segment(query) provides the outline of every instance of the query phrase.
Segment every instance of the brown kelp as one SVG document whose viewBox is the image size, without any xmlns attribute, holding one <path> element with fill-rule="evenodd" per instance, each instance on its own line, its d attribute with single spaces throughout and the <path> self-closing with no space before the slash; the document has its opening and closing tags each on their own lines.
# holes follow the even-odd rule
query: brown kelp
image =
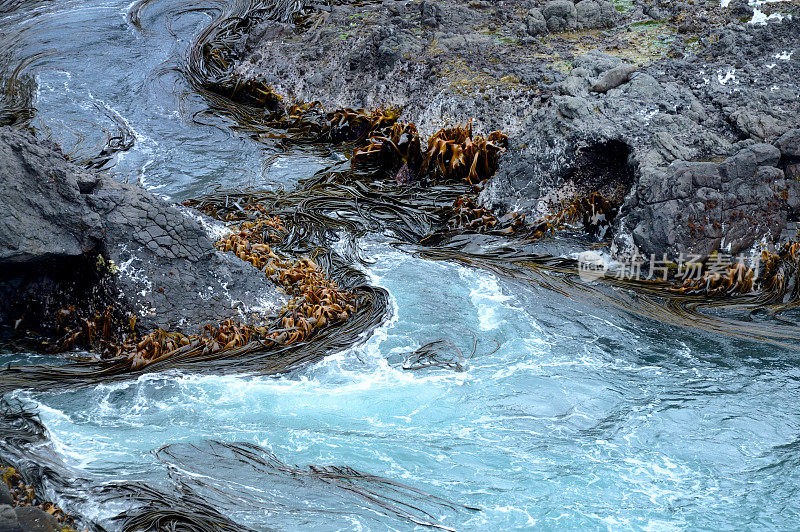
<svg viewBox="0 0 800 532">
<path fill-rule="evenodd" d="M 428 139 L 427 148 L 423 153 L 421 146 L 421 141 L 414 124 L 394 124 L 389 135 L 372 135 L 366 147 L 356 149 L 353 158 L 353 164 L 372 168 L 397 171 L 396 178 L 401 184 L 417 180 L 425 180 L 439 182 L 464 181 L 470 184 L 476 184 L 489 178 L 496 172 L 499 162 L 499 155 L 505 148 L 507 137 L 499 131 L 492 132 L 487 138 L 473 135 L 471 123 L 467 125 L 441 129 Z"/>
<path fill-rule="evenodd" d="M 422 150 L 422 142 L 414 124 L 397 123 L 400 113 L 397 109 L 353 109 L 345 108 L 327 111 L 317 102 L 289 102 L 287 96 L 278 94 L 262 79 L 253 77 L 243 78 L 235 67 L 243 56 L 240 50 L 242 39 L 252 27 L 265 20 L 284 21 L 295 20 L 298 15 L 319 6 L 302 2 L 279 1 L 236 3 L 220 14 L 193 42 L 182 70 L 194 89 L 205 97 L 214 113 L 232 118 L 236 129 L 248 131 L 257 139 L 279 139 L 296 143 L 348 143 L 357 147 L 352 164 L 366 166 L 374 170 L 397 171 L 397 180 L 407 183 L 416 180 L 450 181 L 463 180 L 469 183 L 478 183 L 494 174 L 508 138 L 500 132 L 494 132 L 485 137 L 473 136 L 471 124 L 439 130 L 427 140 L 427 149 Z"/>
<path fill-rule="evenodd" d="M 613 220 L 616 206 L 604 197 L 595 195 L 576 200 L 548 219 L 541 233 L 542 221 L 527 223 L 520 217 L 496 217 L 480 210 L 471 198 L 472 188 L 464 183 L 432 186 L 402 185 L 393 180 L 377 180 L 370 174 L 345 170 L 338 172 L 322 172 L 314 178 L 302 181 L 296 190 L 285 192 L 215 192 L 193 204 L 222 218 L 239 214 L 242 205 L 260 204 L 295 220 L 297 230 L 287 240 L 302 249 L 304 240 L 310 239 L 322 245 L 335 239 L 340 230 L 358 237 L 370 231 L 388 231 L 405 242 L 415 244 L 418 253 L 427 258 L 456 261 L 495 272 L 502 276 L 539 285 L 571 297 L 593 300 L 597 304 L 609 304 L 623 311 L 685 327 L 694 327 L 738 337 L 783 344 L 800 336 L 795 330 L 780 323 L 743 321 L 733 317 L 713 316 L 705 313 L 713 308 L 749 313 L 771 304 L 768 284 L 756 283 L 759 291 L 736 295 L 678 292 L 669 288 L 679 286 L 674 280 L 632 279 L 609 271 L 596 285 L 578 281 L 578 261 L 537 252 L 534 242 L 543 242 L 544 235 L 579 226 L 598 227 Z M 475 212 L 475 219 L 461 218 L 467 225 L 459 230 L 458 212 L 453 205 Z M 792 303 L 780 303 L 781 308 L 791 308 Z M 783 265 L 784 277 L 791 272 Z"/>
<path fill-rule="evenodd" d="M 682 293 L 671 291 L 669 287 L 678 286 L 671 281 L 640 279 L 619 275 L 611 269 L 594 282 L 584 282 L 579 275 L 579 265 L 577 259 L 553 256 L 538 251 L 534 245 L 507 240 L 501 245 L 487 236 L 482 239 L 455 237 L 434 247 L 419 247 L 416 254 L 427 259 L 454 261 L 487 270 L 512 281 L 535 285 L 594 306 L 607 306 L 623 312 L 677 326 L 702 330 L 748 340 L 763 341 L 795 350 L 800 339 L 800 330 L 794 323 L 767 319 L 772 316 L 796 309 L 798 300 L 784 296 L 780 302 L 768 291 L 757 291 L 733 296 L 728 294 Z M 769 314 L 766 319 L 757 319 L 757 314 L 763 312 Z"/>
<path fill-rule="evenodd" d="M 599 193 L 594 193 L 589 195 L 576 198 L 572 200 L 563 208 L 534 222 L 531 226 L 531 237 L 540 238 L 546 234 L 560 231 L 572 226 L 578 226 L 588 234 L 602 239 L 610 228 L 615 218 L 620 205 Z"/>
<path fill-rule="evenodd" d="M 39 386 L 45 382 L 85 382 L 191 364 L 201 367 L 216 360 L 218 370 L 223 371 L 226 363 L 235 364 L 242 370 L 270 373 L 282 372 L 349 346 L 365 331 L 377 327 L 387 309 L 385 293 L 359 283 L 362 274 L 341 264 L 328 253 L 317 253 L 314 259 L 308 256 L 293 260 L 273 252 L 288 232 L 280 219 L 255 208 L 250 210 L 254 220 L 242 222 L 237 229 L 216 244 L 221 251 L 230 252 L 260 269 L 293 297 L 277 319 L 262 325 L 243 324 L 229 318 L 216 325 L 207 325 L 200 334 L 190 335 L 158 329 L 137 337 L 133 322 L 125 334 L 117 335 L 112 308 L 87 317 L 74 309 L 64 309 L 61 314 L 64 324 L 61 339 L 51 345 L 61 350 L 79 347 L 99 353 L 91 357 L 78 357 L 77 363 L 60 367 L 30 367 L 10 368 L 4 371 L 4 386 Z M 326 272 L 337 271 L 337 280 L 331 279 Z"/>
</svg>

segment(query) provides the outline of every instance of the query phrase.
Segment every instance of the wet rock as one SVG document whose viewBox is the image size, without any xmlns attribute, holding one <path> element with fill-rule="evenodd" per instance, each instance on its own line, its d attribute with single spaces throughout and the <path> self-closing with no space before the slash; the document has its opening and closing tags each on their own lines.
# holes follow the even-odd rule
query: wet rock
<svg viewBox="0 0 800 532">
<path fill-rule="evenodd" d="M 25 532 L 21 526 L 13 507 L 7 504 L 2 504 L 0 507 L 0 532 Z"/>
<path fill-rule="evenodd" d="M 727 7 L 732 16 L 739 18 L 743 20 L 748 20 L 752 17 L 753 13 L 753 7 L 749 5 L 749 0 L 731 0 Z"/>
<path fill-rule="evenodd" d="M 577 27 L 577 12 L 575 4 L 569 0 L 550 0 L 543 6 L 542 13 L 546 21 L 548 30 L 552 32 L 558 32 L 572 30 Z"/>
<path fill-rule="evenodd" d="M 26 133 L 0 127 L 0 178 L 6 190 L 0 197 L 0 207 L 6 215 L 0 220 L 0 300 L 0 324 L 9 328 L 39 328 L 43 320 L 70 304 L 102 311 L 112 305 L 120 315 L 135 315 L 142 330 L 159 327 L 190 332 L 198 331 L 204 324 L 231 317 L 249 321 L 252 309 L 275 311 L 284 303 L 283 295 L 262 273 L 232 255 L 216 251 L 213 242 L 196 217 L 170 205 L 137 186 L 121 183 L 81 169 L 66 161 L 62 155 Z"/>
<path fill-rule="evenodd" d="M 537 8 L 529 10 L 525 22 L 525 26 L 527 34 L 534 37 L 547 33 L 548 25 L 547 27 L 547 22 L 541 10 Z"/>
<path fill-rule="evenodd" d="M 8 485 L 4 482 L 0 482 L 0 505 L 7 504 L 14 505 L 14 499 L 11 495 L 11 491 L 8 489 Z"/>
<path fill-rule="evenodd" d="M 0 505 L 13 505 L 14 503 L 13 498 L 7 485 L 5 482 L 0 482 Z"/>
<path fill-rule="evenodd" d="M 17 518 L 22 529 L 26 532 L 59 532 L 63 529 L 56 518 L 49 514 L 38 508 L 37 507 L 17 507 L 15 511 Z"/>
<path fill-rule="evenodd" d="M 618 18 L 618 13 L 613 4 L 610 2 L 602 0 L 582 0 L 575 4 L 577 27 L 581 29 L 592 29 L 612 27 L 616 22 Z"/>
<path fill-rule="evenodd" d="M 401 106 L 403 120 L 416 123 L 423 135 L 472 119 L 476 132 L 504 129 L 511 139 L 497 176 L 486 185 L 480 200 L 502 215 L 513 209 L 534 218 L 576 195 L 603 188 L 621 199 L 623 212 L 635 213 L 646 196 L 639 191 L 648 183 L 671 187 L 658 218 L 694 209 L 698 217 L 706 200 L 720 194 L 728 206 L 740 188 L 746 195 L 756 189 L 756 180 L 783 171 L 788 204 L 793 205 L 796 179 L 800 174 L 800 160 L 786 154 L 792 151 L 790 130 L 800 128 L 800 51 L 800 22 L 798 16 L 762 27 L 740 22 L 735 16 L 748 8 L 746 0 L 722 9 L 718 2 L 636 2 L 622 14 L 611 10 L 608 0 L 468 2 L 434 1 L 438 11 L 412 1 L 338 5 L 322 25 L 328 27 L 304 42 L 268 36 L 258 45 L 259 57 L 247 70 L 274 82 L 278 92 L 309 101 L 320 100 L 326 108 Z M 778 166 L 770 165 L 775 153 L 762 146 L 743 158 L 753 158 L 756 167 L 730 167 L 744 177 L 730 180 L 718 165 L 749 147 L 770 142 L 783 152 Z M 691 237 L 663 225 L 657 230 L 673 237 L 660 239 L 658 246 L 677 245 Z M 633 228 L 618 226 L 619 237 L 634 247 Z M 700 242 L 724 241 L 712 225 Z M 612 26 L 609 31 L 570 34 L 574 29 Z M 351 19 L 360 21 L 347 39 L 341 39 L 341 27 L 351 27 Z M 377 33 L 377 44 L 394 35 L 403 38 L 370 48 L 369 40 Z M 319 51 L 311 62 L 299 51 L 309 47 Z M 664 23 L 628 27 L 623 22 L 646 22 L 648 18 Z M 601 49 L 573 57 L 576 50 L 594 45 Z M 772 228 L 766 213 L 754 224 Z M 339 81 L 341 71 L 348 70 L 352 79 Z M 342 67 L 356 55 L 355 69 Z M 369 12 L 369 17 L 352 17 L 357 12 Z M 636 73 L 628 61 L 640 65 Z M 565 33 L 538 38 L 550 32 Z M 704 199 L 684 204 L 696 196 Z"/>
<path fill-rule="evenodd" d="M 88 180 L 78 168 L 62 163 L 63 159 L 49 157 L 51 150 L 34 142 L 31 138 L 14 134 L 7 128 L 0 128 L 0 181 L 5 185 L 1 199 L 4 215 L 0 219 L 0 264 L 23 264 L 31 261 L 80 256 L 98 247 L 101 237 L 101 223 L 98 216 L 85 208 L 85 202 L 79 186 L 79 180 L 83 182 Z M 38 179 L 25 180 L 16 178 L 30 168 L 37 168 Z"/>
</svg>

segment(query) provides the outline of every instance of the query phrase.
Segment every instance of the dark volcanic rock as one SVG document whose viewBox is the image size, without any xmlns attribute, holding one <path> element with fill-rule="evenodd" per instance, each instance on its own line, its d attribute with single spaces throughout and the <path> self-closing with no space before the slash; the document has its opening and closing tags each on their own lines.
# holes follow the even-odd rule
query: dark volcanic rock
<svg viewBox="0 0 800 532">
<path fill-rule="evenodd" d="M 5 482 L 0 482 L 0 505 L 13 505 L 13 498 L 7 485 Z"/>
<path fill-rule="evenodd" d="M 630 248 L 630 243 L 623 240 L 631 237 L 637 249 L 645 255 L 666 253 L 673 259 L 682 254 L 692 254 L 706 257 L 712 252 L 720 249 L 732 254 L 742 253 L 764 238 L 769 242 L 777 241 L 786 226 L 788 211 L 787 197 L 791 194 L 796 196 L 797 191 L 788 186 L 783 173 L 777 166 L 780 158 L 780 151 L 770 144 L 754 144 L 719 163 L 675 161 L 665 168 L 645 168 L 633 194 L 626 203 L 620 216 L 617 243 L 620 249 Z"/>
<path fill-rule="evenodd" d="M 291 99 L 322 102 L 326 108 L 401 106 L 402 120 L 416 123 L 423 135 L 471 119 L 478 134 L 501 128 L 511 139 L 497 176 L 485 187 L 480 200 L 502 215 L 512 211 L 535 217 L 562 206 L 561 202 L 597 191 L 609 194 L 623 204 L 615 228 L 616 253 L 635 252 L 635 242 L 658 253 L 690 248 L 707 251 L 718 245 L 741 247 L 760 237 L 776 239 L 784 219 L 794 223 L 798 215 L 797 184 L 800 162 L 795 154 L 800 105 L 800 9 L 794 2 L 763 4 L 759 10 L 794 15 L 779 22 L 749 23 L 755 7 L 735 0 L 725 9 L 717 2 L 672 2 L 665 0 L 641 0 L 613 4 L 605 0 L 518 0 L 462 2 L 444 0 L 432 2 L 335 3 L 316 31 L 297 31 L 290 40 L 273 32 L 241 53 L 237 71 L 246 77 L 263 79 Z M 775 144 L 783 153 L 777 165 L 760 163 L 731 180 L 720 178 L 718 187 L 700 186 L 687 177 L 697 172 L 699 183 L 715 167 L 756 144 Z M 752 235 L 744 235 L 745 224 L 727 219 L 748 205 L 753 209 Z M 771 204 L 774 193 L 786 198 L 780 207 Z"/>
<path fill-rule="evenodd" d="M 571 30 L 577 28 L 577 12 L 575 4 L 570 0 L 550 0 L 543 7 L 542 12 L 547 23 L 547 28 L 552 32 Z"/>
<path fill-rule="evenodd" d="M 34 136 L 0 127 L 0 179 L 6 187 L 0 205 L 5 214 L 0 226 L 0 295 L 5 303 L 0 310 L 0 324 L 38 328 L 38 321 L 70 304 L 114 307 L 118 313 L 135 315 L 143 331 L 155 327 L 194 332 L 204 325 L 232 317 L 246 321 L 253 319 L 252 314 L 279 310 L 283 302 L 283 295 L 262 273 L 232 255 L 216 251 L 208 233 L 191 213 L 173 207 L 137 186 L 117 182 L 75 167 L 54 150 L 37 141 Z"/>
<path fill-rule="evenodd" d="M 716 249 L 737 252 L 759 243 L 768 247 L 783 238 L 788 221 L 795 221 L 798 213 L 798 127 L 800 123 L 800 89 L 792 77 L 800 74 L 780 50 L 800 40 L 792 30 L 798 23 L 784 20 L 779 30 L 785 38 L 774 41 L 775 28 L 724 29 L 723 34 L 732 36 L 733 42 L 749 42 L 761 55 L 778 60 L 772 68 L 739 60 L 737 68 L 711 62 L 702 66 L 678 60 L 639 69 L 612 56 L 593 52 L 575 58 L 573 69 L 559 85 L 559 93 L 528 119 L 526 132 L 511 140 L 512 147 L 497 175 L 482 193 L 482 201 L 500 212 L 514 210 L 542 215 L 572 198 L 596 191 L 608 192 L 614 179 L 618 180 L 617 199 L 625 199 L 616 223 L 613 251 L 620 256 L 635 253 L 695 253 L 704 257 Z M 628 149 L 617 149 L 617 167 L 626 171 L 599 172 L 596 154 L 608 151 L 609 142 Z M 607 156 L 601 167 L 614 167 Z"/>
<path fill-rule="evenodd" d="M 534 8 L 529 11 L 525 22 L 527 34 L 531 36 L 537 36 L 547 32 L 547 22 L 541 10 L 537 8 Z"/>
<path fill-rule="evenodd" d="M 57 519 L 51 515 L 36 507 L 27 506 L 29 507 L 19 507 L 15 508 L 15 512 L 22 530 L 26 532 L 61 532 L 62 528 Z"/>
<path fill-rule="evenodd" d="M 16 513 L 11 505 L 0 505 L 0 531 L 5 532 L 25 532 L 21 526 L 17 517 Z"/>
<path fill-rule="evenodd" d="M 788 162 L 796 162 L 800 161 L 800 129 L 792 129 L 783 134 L 775 143 L 780 150 L 782 156 L 786 158 Z"/>
<path fill-rule="evenodd" d="M 51 156 L 52 150 L 36 143 L 31 138 L 14 134 L 4 127 L 0 132 L 0 155 L 3 189 L 2 201 L 4 215 L 0 219 L 0 264 L 24 264 L 34 260 L 56 259 L 81 256 L 97 248 L 102 237 L 102 230 L 99 216 L 86 208 L 84 199 L 80 191 L 79 180 L 85 183 L 89 177 L 74 166 L 64 164 L 63 158 Z M 18 179 L 22 174 L 34 172 L 41 178 L 28 180 Z"/>
<path fill-rule="evenodd" d="M 618 13 L 612 3 L 604 0 L 582 0 L 575 4 L 577 22 L 577 26 L 582 29 L 605 28 L 613 26 L 619 18 Z"/>
</svg>

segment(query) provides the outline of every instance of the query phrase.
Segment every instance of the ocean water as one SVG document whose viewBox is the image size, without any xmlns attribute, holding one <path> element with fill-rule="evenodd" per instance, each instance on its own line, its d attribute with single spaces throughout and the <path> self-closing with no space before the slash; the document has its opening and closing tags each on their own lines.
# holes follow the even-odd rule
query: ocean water
<svg viewBox="0 0 800 532">
<path fill-rule="evenodd" d="M 296 484 L 245 462 L 232 460 L 209 442 L 257 444 L 286 464 L 348 466 L 475 509 L 434 506 L 430 518 L 457 530 L 549 529 L 670 530 L 796 529 L 800 512 L 800 360 L 792 350 L 667 325 L 457 263 L 422 259 L 376 235 L 358 243 L 369 264 L 362 267 L 371 281 L 391 293 L 392 316 L 359 345 L 277 379 L 250 375 L 218 376 L 172 371 L 126 381 L 57 392 L 16 392 L 11 395 L 38 409 L 60 464 L 76 475 L 101 481 L 143 481 L 159 487 L 176 473 L 237 494 L 218 508 L 224 514 L 255 529 L 386 530 L 420 527 L 327 483 Z M 7 36 L 17 57 L 48 51 L 32 68 L 39 83 L 37 127 L 51 129 L 55 139 L 86 153 L 101 137 L 109 108 L 136 133 L 136 146 L 117 161 L 112 172 L 174 199 L 189 197 L 215 185 L 291 186 L 336 158 L 336 154 L 275 152 L 220 125 L 197 125 L 186 118 L 203 106 L 175 74 L 159 72 L 209 19 L 203 12 L 169 14 L 184 3 L 156 2 L 144 12 L 142 32 L 127 22 L 128 3 L 56 0 L 0 15 L 0 26 L 22 31 Z M 423 344 L 440 339 L 452 341 L 464 357 L 464 371 L 402 368 L 412 352 Z M 113 517 L 118 507 L 65 498 L 65 505 L 97 519 Z M 0 363 L 41 362 L 40 356 L 4 352 Z M 165 460 L 156 451 L 169 444 L 181 460 Z"/>
</svg>

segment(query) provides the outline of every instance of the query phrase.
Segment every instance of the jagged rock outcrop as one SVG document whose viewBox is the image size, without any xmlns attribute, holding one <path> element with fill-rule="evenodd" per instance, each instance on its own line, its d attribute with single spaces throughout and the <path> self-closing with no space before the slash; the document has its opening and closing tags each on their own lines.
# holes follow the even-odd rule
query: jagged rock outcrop
<svg viewBox="0 0 800 532">
<path fill-rule="evenodd" d="M 550 0 L 542 7 L 542 13 L 546 21 L 548 30 L 554 32 L 565 31 L 575 29 L 577 25 L 578 16 L 575 4 L 570 0 Z"/>
<path fill-rule="evenodd" d="M 708 192 L 693 182 L 687 196 L 673 178 L 695 171 L 695 163 L 719 164 L 758 144 L 775 144 L 797 126 L 800 115 L 800 21 L 795 3 L 781 2 L 757 6 L 766 14 L 777 10 L 794 16 L 762 23 L 753 18 L 756 7 L 736 0 L 727 4 L 646 0 L 613 4 L 604 0 L 508 0 L 504 2 L 394 2 L 359 5 L 334 3 L 310 29 L 288 27 L 273 21 L 264 21 L 240 50 L 237 71 L 245 78 L 259 78 L 290 99 L 321 102 L 328 108 L 401 106 L 401 120 L 416 123 L 423 135 L 472 119 L 475 132 L 484 133 L 501 128 L 511 139 L 498 173 L 484 189 L 480 201 L 502 215 L 514 211 L 537 218 L 577 196 L 598 192 L 612 195 L 622 206 L 615 228 L 615 253 L 624 254 L 640 249 L 666 253 L 681 249 L 709 250 L 719 245 L 746 246 L 756 238 L 780 239 L 779 225 L 798 217 L 794 202 L 799 163 L 785 154 L 776 165 L 763 164 L 733 180 L 721 172 L 715 190 L 722 198 L 709 212 L 699 212 Z M 727 218 L 747 205 L 756 210 L 750 236 Z M 786 198 L 777 211 L 769 203 L 773 194 Z M 714 223 L 721 225 L 727 238 L 720 237 Z M 741 201 L 730 198 L 741 191 Z M 763 193 L 766 199 L 751 198 Z"/>
<path fill-rule="evenodd" d="M 797 129 L 800 124 L 800 88 L 791 78 L 800 75 L 800 69 L 783 49 L 800 46 L 796 21 L 785 21 L 777 27 L 733 26 L 721 32 L 729 47 L 746 43 L 762 57 L 773 57 L 774 63 L 766 66 L 740 52 L 726 52 L 737 54 L 737 68 L 728 66 L 728 60 L 706 62 L 701 69 L 694 58 L 676 59 L 651 67 L 639 67 L 604 53 L 592 52 L 579 56 L 546 105 L 536 110 L 526 122 L 526 132 L 511 139 L 511 148 L 498 174 L 482 192 L 482 203 L 502 212 L 512 210 L 536 216 L 561 207 L 565 201 L 594 192 L 613 195 L 622 205 L 614 230 L 613 252 L 617 255 L 667 253 L 672 259 L 685 252 L 705 257 L 716 249 L 738 253 L 758 243 L 769 246 L 784 238 L 787 222 L 797 220 L 800 197 Z M 707 48 L 712 56 L 720 49 L 716 41 Z"/>
<path fill-rule="evenodd" d="M 676 160 L 666 167 L 644 168 L 634 190 L 621 211 L 616 241 L 617 249 L 630 251 L 634 246 L 645 256 L 666 254 L 673 259 L 683 254 L 706 257 L 714 251 L 720 250 L 734 255 L 745 252 L 757 242 L 777 242 L 786 226 L 791 203 L 796 205 L 799 197 L 797 186 L 787 181 L 782 170 L 778 167 L 781 154 L 779 149 L 769 144 L 759 143 L 743 148 L 733 156 L 719 162 L 691 162 Z"/>
<path fill-rule="evenodd" d="M 607 28 L 613 26 L 619 18 L 619 14 L 612 3 L 604 0 L 581 0 L 575 4 L 577 20 L 577 28 L 584 29 Z"/>
<path fill-rule="evenodd" d="M 0 202 L 4 215 L 0 222 L 0 297 L 4 303 L 0 309 L 0 326 L 34 329 L 66 305 L 113 306 L 119 314 L 136 315 L 139 328 L 146 330 L 155 327 L 191 332 L 231 316 L 248 322 L 256 314 L 279 310 L 285 300 L 283 294 L 259 271 L 232 255 L 216 251 L 212 240 L 197 219 L 134 185 L 120 183 L 72 165 L 59 152 L 25 132 L 0 127 L 0 180 L 5 186 Z"/>
</svg>

